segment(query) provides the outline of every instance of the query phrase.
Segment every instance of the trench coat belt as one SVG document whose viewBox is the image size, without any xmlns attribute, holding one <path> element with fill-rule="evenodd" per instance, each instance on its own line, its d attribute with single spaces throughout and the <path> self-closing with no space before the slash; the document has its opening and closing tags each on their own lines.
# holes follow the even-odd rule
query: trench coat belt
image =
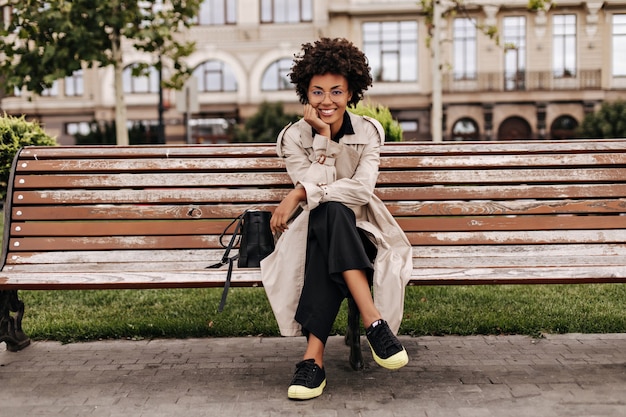
<svg viewBox="0 0 626 417">
<path fill-rule="evenodd" d="M 316 160 L 319 164 L 323 164 L 329 166 L 334 166 L 335 164 L 335 158 L 326 156 L 327 155 L 321 154 L 323 155 L 318 156 Z"/>
</svg>

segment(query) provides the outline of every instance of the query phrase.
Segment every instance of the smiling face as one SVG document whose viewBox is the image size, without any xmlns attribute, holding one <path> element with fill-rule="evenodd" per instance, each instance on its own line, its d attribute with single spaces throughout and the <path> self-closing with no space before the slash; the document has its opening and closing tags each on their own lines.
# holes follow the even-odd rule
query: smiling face
<svg viewBox="0 0 626 417">
<path fill-rule="evenodd" d="M 308 95 L 309 103 L 316 109 L 321 120 L 331 126 L 331 132 L 333 136 L 338 132 L 342 124 L 347 105 L 352 96 L 349 90 L 348 80 L 343 76 L 335 74 L 328 73 L 323 75 L 316 75 L 312 77 L 309 84 Z"/>
</svg>

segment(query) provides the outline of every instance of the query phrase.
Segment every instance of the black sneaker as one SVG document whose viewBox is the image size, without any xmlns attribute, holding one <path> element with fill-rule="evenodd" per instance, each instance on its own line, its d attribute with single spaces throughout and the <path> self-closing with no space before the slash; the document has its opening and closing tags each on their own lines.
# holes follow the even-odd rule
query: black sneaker
<svg viewBox="0 0 626 417">
<path fill-rule="evenodd" d="M 389 327 L 386 321 L 382 320 L 376 320 L 366 331 L 366 335 L 375 361 L 382 367 L 393 370 L 398 369 L 406 365 L 409 361 L 407 352 Z"/>
<path fill-rule="evenodd" d="M 296 370 L 288 390 L 288 398 L 299 400 L 307 400 L 317 397 L 321 395 L 326 384 L 325 373 L 324 369 L 319 367 L 315 362 L 314 359 L 307 359 L 296 364 Z"/>
</svg>

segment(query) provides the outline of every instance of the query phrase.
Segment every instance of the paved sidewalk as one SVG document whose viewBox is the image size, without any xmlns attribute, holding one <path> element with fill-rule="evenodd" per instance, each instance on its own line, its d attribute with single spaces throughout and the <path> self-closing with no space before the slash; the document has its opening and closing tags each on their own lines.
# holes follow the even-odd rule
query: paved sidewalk
<svg viewBox="0 0 626 417">
<path fill-rule="evenodd" d="M 626 416 L 626 334 L 548 335 L 543 340 L 520 336 L 424 337 L 400 337 L 411 357 L 410 364 L 395 373 L 375 366 L 364 341 L 366 368 L 363 372 L 352 372 L 347 361 L 348 350 L 341 337 L 332 337 L 328 342 L 326 364 L 328 385 L 320 398 L 304 402 L 289 401 L 286 397 L 287 386 L 304 347 L 304 338 L 221 338 L 136 341 L 106 341 L 63 345 L 51 342 L 36 342 L 22 352 L 14 353 L 0 350 L 0 402 L 2 416 L 148 416 L 152 417 L 237 416 L 360 416 L 365 417 L 382 416 L 431 417 L 440 416 L 601 417 Z"/>
</svg>

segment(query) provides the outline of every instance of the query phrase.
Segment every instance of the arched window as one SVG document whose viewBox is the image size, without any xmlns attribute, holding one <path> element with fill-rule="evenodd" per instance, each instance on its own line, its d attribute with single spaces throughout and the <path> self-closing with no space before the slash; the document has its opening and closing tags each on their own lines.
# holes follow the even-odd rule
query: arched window
<svg viewBox="0 0 626 417">
<path fill-rule="evenodd" d="M 263 74 L 261 87 L 262 91 L 270 91 L 289 90 L 293 88 L 289 78 L 287 75 L 291 69 L 292 59 L 288 58 L 283 58 L 272 63 Z"/>
<path fill-rule="evenodd" d="M 498 130 L 498 140 L 521 140 L 532 139 L 532 133 L 531 128 L 529 124 L 526 120 L 521 117 L 517 116 L 513 116 L 508 118 L 501 123 Z"/>
<path fill-rule="evenodd" d="M 450 139 L 452 141 L 476 141 L 480 140 L 479 129 L 477 123 L 473 119 L 466 117 L 460 119 L 455 122 L 452 129 L 452 133 Z"/>
<path fill-rule="evenodd" d="M 556 118 L 552 123 L 550 129 L 550 134 L 552 139 L 568 139 L 576 137 L 576 130 L 578 126 L 577 120 L 572 117 L 568 115 L 564 115 Z"/>
<path fill-rule="evenodd" d="M 158 93 L 159 89 L 159 77 L 157 69 L 155 67 L 151 66 L 146 69 L 142 75 L 134 76 L 133 73 L 133 69 L 137 67 L 137 64 L 132 64 L 124 68 L 122 76 L 123 80 L 123 89 L 124 93 L 136 94 L 147 93 Z"/>
<path fill-rule="evenodd" d="M 198 79 L 198 92 L 222 92 L 237 91 L 237 83 L 235 75 L 228 64 L 218 60 L 210 60 L 202 63 L 194 69 L 193 74 Z"/>
</svg>

